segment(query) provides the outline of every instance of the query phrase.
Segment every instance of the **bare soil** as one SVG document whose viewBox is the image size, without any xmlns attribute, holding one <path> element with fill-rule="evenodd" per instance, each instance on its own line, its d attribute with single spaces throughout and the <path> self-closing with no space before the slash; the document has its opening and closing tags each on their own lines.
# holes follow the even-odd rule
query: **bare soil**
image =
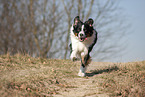
<svg viewBox="0 0 145 97">
<path fill-rule="evenodd" d="M 103 87 L 101 87 L 97 84 L 102 82 L 102 79 L 99 78 L 103 75 L 103 73 L 107 72 L 107 69 L 99 70 L 96 69 L 99 68 L 100 68 L 108 66 L 112 66 L 114 65 L 113 63 L 109 64 L 107 62 L 105 63 L 99 62 L 95 63 L 97 62 L 92 62 L 89 66 L 87 70 L 86 77 L 77 77 L 73 78 L 65 79 L 67 82 L 68 83 L 72 86 L 74 87 L 70 88 L 66 88 L 59 91 L 59 94 L 53 95 L 55 97 L 109 97 L 109 93 L 102 93 L 102 91 Z M 80 65 L 80 62 L 76 62 L 76 64 Z M 118 69 L 113 67 L 112 69 L 114 70 Z"/>
</svg>

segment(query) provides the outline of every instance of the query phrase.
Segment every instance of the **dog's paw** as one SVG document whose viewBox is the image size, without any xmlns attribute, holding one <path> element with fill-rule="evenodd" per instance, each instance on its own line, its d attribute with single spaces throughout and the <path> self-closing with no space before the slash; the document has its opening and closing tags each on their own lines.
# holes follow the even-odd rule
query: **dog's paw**
<svg viewBox="0 0 145 97">
<path fill-rule="evenodd" d="M 77 61 L 79 59 L 73 54 L 72 53 L 70 57 L 72 61 Z"/>
<path fill-rule="evenodd" d="M 85 77 L 85 73 L 80 72 L 79 71 L 78 76 L 83 77 Z"/>
<path fill-rule="evenodd" d="M 75 61 L 79 60 L 75 57 L 74 57 L 70 60 Z"/>
<path fill-rule="evenodd" d="M 86 71 L 86 67 L 81 66 L 79 71 L 78 76 L 83 77 L 85 77 L 86 76 L 85 71 Z"/>
</svg>

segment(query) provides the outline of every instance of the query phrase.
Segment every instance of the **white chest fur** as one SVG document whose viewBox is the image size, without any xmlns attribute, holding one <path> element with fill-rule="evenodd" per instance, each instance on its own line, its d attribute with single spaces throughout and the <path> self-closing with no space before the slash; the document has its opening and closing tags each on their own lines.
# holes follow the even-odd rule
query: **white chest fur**
<svg viewBox="0 0 145 97">
<path fill-rule="evenodd" d="M 72 50 L 74 54 L 71 55 L 71 57 L 76 57 L 77 55 L 75 54 L 79 54 L 79 57 L 82 53 L 86 55 L 87 55 L 88 51 L 88 47 L 93 43 L 95 38 L 93 37 L 95 37 L 95 33 L 92 33 L 94 34 L 90 37 L 86 37 L 88 38 L 82 42 L 79 41 L 78 37 L 74 35 L 73 31 L 73 27 L 71 27 L 71 33 L 70 34 L 72 46 Z"/>
</svg>

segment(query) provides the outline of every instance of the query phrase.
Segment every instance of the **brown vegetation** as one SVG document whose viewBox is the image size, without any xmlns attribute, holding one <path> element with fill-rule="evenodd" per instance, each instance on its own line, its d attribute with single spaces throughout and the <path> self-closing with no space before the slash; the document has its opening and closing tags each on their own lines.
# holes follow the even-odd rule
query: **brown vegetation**
<svg viewBox="0 0 145 97">
<path fill-rule="evenodd" d="M 1 55 L 0 58 L 0 95 L 4 97 L 7 96 L 20 96 L 52 96 L 56 97 L 61 96 L 70 96 L 70 95 L 75 97 L 80 96 L 82 97 L 87 96 L 114 96 L 121 96 L 126 97 L 124 96 L 137 97 L 144 97 L 145 95 L 145 61 L 139 62 L 122 63 L 92 62 L 89 67 L 87 72 L 87 76 L 83 78 L 77 76 L 77 74 L 79 67 L 80 62 L 72 62 L 69 60 L 49 59 L 37 58 L 33 58 L 27 55 L 23 56 L 24 55 L 17 54 L 11 57 L 8 53 L 7 55 Z"/>
</svg>

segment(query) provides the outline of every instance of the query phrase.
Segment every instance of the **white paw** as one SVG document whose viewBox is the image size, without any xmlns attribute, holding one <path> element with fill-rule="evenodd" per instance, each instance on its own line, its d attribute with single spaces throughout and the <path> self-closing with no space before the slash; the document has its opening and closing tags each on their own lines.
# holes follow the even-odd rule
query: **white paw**
<svg viewBox="0 0 145 97">
<path fill-rule="evenodd" d="M 72 61 L 76 61 L 77 59 L 77 57 L 73 52 L 70 57 L 70 58 Z"/>
<path fill-rule="evenodd" d="M 72 57 L 71 59 L 72 61 L 76 61 L 78 59 L 76 57 Z"/>
<path fill-rule="evenodd" d="M 85 77 L 85 73 L 80 72 L 79 71 L 78 76 L 83 77 Z"/>
<path fill-rule="evenodd" d="M 78 76 L 85 77 L 85 75 L 86 67 L 82 67 L 81 65 L 78 75 Z"/>
</svg>

